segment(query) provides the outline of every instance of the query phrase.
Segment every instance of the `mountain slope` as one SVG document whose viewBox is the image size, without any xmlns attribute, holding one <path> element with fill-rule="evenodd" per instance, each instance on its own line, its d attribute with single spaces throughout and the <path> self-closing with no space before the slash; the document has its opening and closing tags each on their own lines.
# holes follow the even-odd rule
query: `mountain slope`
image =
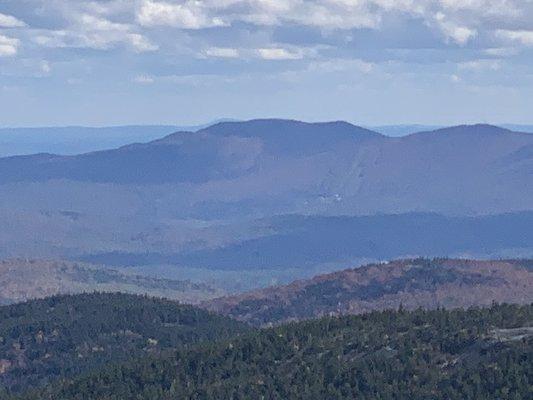
<svg viewBox="0 0 533 400">
<path fill-rule="evenodd" d="M 8 306 L 0 307 L 0 386 L 13 391 L 27 390 L 30 386 L 38 386 L 62 377 L 72 377 L 112 362 L 138 357 L 161 354 L 180 347 L 204 341 L 233 336 L 248 330 L 245 326 L 229 319 L 194 308 L 169 301 L 122 294 L 82 294 L 84 295 L 54 297 Z"/>
<path fill-rule="evenodd" d="M 0 305 L 47 297 L 52 295 L 80 293 L 98 291 L 112 292 L 117 291 L 138 294 L 147 294 L 169 298 L 189 303 L 197 303 L 203 300 L 220 296 L 222 292 L 205 284 L 197 284 L 187 281 L 166 280 L 137 275 L 93 265 L 63 261 L 54 261 L 13 259 L 0 262 Z"/>
<path fill-rule="evenodd" d="M 315 321 L 288 325 L 213 344 L 207 344 L 166 357 L 113 366 L 79 379 L 70 380 L 21 398 L 31 400 L 57 399 L 68 400 L 136 399 L 142 400 L 187 399 L 217 400 L 224 399 L 320 400 L 325 399 L 469 400 L 490 398 L 528 400 L 531 396 L 531 365 L 533 361 L 533 306 L 496 306 L 486 310 L 393 312 L 375 313 L 359 317 L 327 318 Z"/>
<path fill-rule="evenodd" d="M 331 314 L 359 314 L 375 310 L 396 309 L 402 305 L 407 309 L 444 307 L 451 308 L 489 305 L 493 302 L 501 302 L 525 304 L 533 303 L 533 270 L 530 262 L 480 261 L 441 259 L 432 260 L 416 259 L 369 265 L 364 267 L 318 276 L 310 280 L 302 280 L 286 286 L 274 287 L 234 296 L 214 300 L 203 305 L 208 309 L 254 325 L 278 324 L 286 321 L 306 319 Z"/>
<path fill-rule="evenodd" d="M 318 123 L 278 120 L 256 120 L 245 122 L 226 122 L 217 124 L 194 133 L 183 131 L 149 143 L 128 145 L 117 149 L 70 156 L 43 154 L 28 156 L 0 158 L 0 206 L 4 190 L 9 190 L 12 198 L 27 195 L 30 188 L 37 188 L 44 199 L 56 190 L 53 182 L 59 180 L 74 193 L 82 189 L 107 196 L 103 191 L 121 191 L 136 203 L 150 199 L 157 212 L 166 215 L 217 217 L 226 216 L 228 208 L 239 209 L 243 215 L 272 215 L 278 213 L 328 213 L 358 215 L 362 214 L 431 211 L 455 214 L 495 213 L 532 209 L 533 188 L 528 184 L 531 171 L 531 152 L 526 149 L 533 147 L 533 135 L 486 125 L 461 126 L 397 138 L 390 138 L 371 131 L 342 122 Z M 69 204 L 73 211 L 80 207 L 84 200 L 73 195 Z M 518 157 L 521 162 L 510 165 L 508 161 Z"/>
<path fill-rule="evenodd" d="M 236 250 L 226 258 L 233 263 L 242 245 L 244 253 L 256 245 L 268 247 L 266 229 L 256 228 L 256 222 L 281 215 L 340 216 L 354 217 L 388 214 L 435 213 L 458 218 L 533 211 L 533 186 L 531 180 L 533 169 L 533 135 L 485 125 L 461 126 L 392 139 L 343 122 L 311 124 L 296 121 L 258 120 L 245 122 L 225 122 L 194 132 L 180 132 L 149 143 L 129 145 L 118 149 L 66 157 L 45 154 L 0 159 L 0 226 L 9 227 L 0 231 L 0 258 L 18 257 L 76 259 L 103 254 L 134 254 L 136 263 L 155 254 L 178 264 L 209 259 L 208 251 Z M 361 252 L 364 258 L 373 260 L 416 255 L 462 255 L 510 257 L 531 255 L 531 240 L 523 247 L 521 237 L 511 235 L 516 241 L 508 240 L 496 226 L 490 243 L 479 239 L 476 246 L 457 246 L 442 252 L 425 252 L 409 244 L 404 234 L 398 242 L 399 253 L 380 248 L 380 242 L 374 239 Z M 416 227 L 418 219 L 414 214 L 411 226 Z M 426 239 L 427 247 L 439 247 Z M 354 262 L 352 256 L 339 262 Z M 294 230 L 299 229 L 299 222 L 295 220 Z M 530 229 L 523 236 L 530 237 Z"/>
<path fill-rule="evenodd" d="M 190 204 L 208 203 L 212 212 L 223 209 L 226 203 L 252 202 L 266 214 L 273 205 L 288 207 L 294 212 L 307 211 L 352 214 L 425 210 L 467 214 L 531 209 L 532 188 L 527 183 L 531 170 L 531 154 L 526 149 L 533 145 L 533 135 L 487 125 L 460 126 L 410 135 L 400 138 L 388 138 L 374 132 L 342 122 L 312 124 L 295 121 L 273 120 L 257 120 L 245 122 L 226 122 L 217 124 L 194 133 L 182 132 L 149 143 L 124 146 L 118 149 L 71 156 L 58 156 L 45 154 L 0 159 L 0 185 L 65 180 L 88 184 L 141 185 L 187 185 L 187 199 Z M 526 157 L 526 163 L 507 164 L 508 157 Z M 270 197 L 271 207 L 260 204 L 265 195 Z M 166 186 L 165 192 L 179 189 Z"/>
<path fill-rule="evenodd" d="M 258 120 L 246 122 L 223 122 L 196 132 L 179 132 L 148 143 L 127 145 L 117 149 L 83 154 L 76 156 L 60 156 L 48 154 L 40 154 L 33 156 L 8 157 L 0 160 L 0 169 L 4 172 L 0 177 L 0 184 L 19 182 L 39 182 L 57 179 L 63 179 L 86 182 L 126 184 L 153 184 L 189 182 L 200 183 L 215 179 L 233 178 L 245 172 L 256 164 L 264 153 L 274 155 L 286 153 L 293 157 L 323 151 L 328 148 L 333 149 L 343 142 L 347 143 L 381 137 L 377 133 L 345 123 L 330 123 L 310 124 L 294 121 L 270 120 Z"/>
</svg>

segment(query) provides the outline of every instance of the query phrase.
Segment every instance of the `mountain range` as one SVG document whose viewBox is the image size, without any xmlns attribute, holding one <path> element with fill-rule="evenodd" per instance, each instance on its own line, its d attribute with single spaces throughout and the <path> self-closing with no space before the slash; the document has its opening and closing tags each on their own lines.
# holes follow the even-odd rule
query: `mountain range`
<svg viewBox="0 0 533 400">
<path fill-rule="evenodd" d="M 239 207 L 241 214 L 271 214 L 276 212 L 341 213 L 355 215 L 392 212 L 432 211 L 456 214 L 478 214 L 527 210 L 531 208 L 531 188 L 528 180 L 532 171 L 533 135 L 485 125 L 462 126 L 392 138 L 342 122 L 311 124 L 294 121 L 258 120 L 246 122 L 225 122 L 194 132 L 179 132 L 145 144 L 133 144 L 116 149 L 71 156 L 41 154 L 0 159 L 0 184 L 11 189 L 31 184 L 41 186 L 59 181 L 66 185 L 86 185 L 95 190 L 100 185 L 114 185 L 120 188 L 147 187 L 158 192 L 157 210 L 187 216 L 217 217 L 230 215 L 229 204 Z M 180 190 L 182 210 L 171 208 L 172 194 Z"/>
<path fill-rule="evenodd" d="M 410 256 L 528 257 L 533 253 L 530 222 L 533 205 L 533 135 L 488 125 L 457 126 L 392 138 L 345 122 L 309 123 L 287 120 L 255 120 L 242 122 L 223 122 L 191 132 L 181 131 L 150 142 L 130 144 L 115 149 L 72 155 L 38 154 L 0 158 L 0 254 L 0 258 L 22 257 L 89 261 L 97 264 L 144 267 L 162 272 L 170 279 L 185 280 L 193 276 L 204 281 L 216 271 L 238 271 L 244 289 L 278 280 L 284 281 L 371 261 Z"/>
</svg>

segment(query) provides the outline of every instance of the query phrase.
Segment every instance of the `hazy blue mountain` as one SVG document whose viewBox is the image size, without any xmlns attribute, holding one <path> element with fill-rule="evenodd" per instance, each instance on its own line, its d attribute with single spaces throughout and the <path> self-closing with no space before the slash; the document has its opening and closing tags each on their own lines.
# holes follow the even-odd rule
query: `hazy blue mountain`
<svg viewBox="0 0 533 400">
<path fill-rule="evenodd" d="M 434 125 L 408 124 L 404 124 L 400 125 L 390 125 L 372 126 L 368 128 L 387 136 L 394 137 L 400 137 L 409 135 L 415 133 L 426 131 L 430 131 L 440 129 L 444 126 Z M 533 133 L 533 125 L 509 124 L 499 124 L 500 127 L 514 131 L 518 132 L 522 132 Z"/>
<path fill-rule="evenodd" d="M 41 153 L 72 155 L 115 148 L 133 143 L 143 143 L 157 139 L 177 131 L 190 131 L 194 132 L 212 125 L 212 123 L 195 126 L 157 125 L 122 126 L 106 127 L 81 127 L 76 126 L 62 127 L 3 128 L 0 127 L 0 157 L 5 157 L 17 155 L 27 155 Z M 391 137 L 400 137 L 419 132 L 437 129 L 442 126 L 430 125 L 386 125 L 369 127 L 369 129 Z M 502 127 L 515 131 L 533 133 L 533 125 L 503 124 Z M 232 120 L 224 119 L 218 122 L 229 122 Z"/>
<path fill-rule="evenodd" d="M 521 225 L 530 217 L 516 217 L 508 230 L 504 222 L 513 217 L 501 217 L 485 227 L 479 220 L 463 222 L 461 218 L 533 211 L 533 135 L 488 125 L 458 126 L 393 138 L 343 122 L 314 123 L 280 120 L 255 120 L 246 122 L 224 122 L 193 132 L 177 132 L 146 143 L 131 144 L 115 149 L 68 156 L 45 154 L 0 158 L 0 227 L 0 257 L 68 258 L 93 257 L 106 263 L 165 264 L 226 270 L 245 267 L 255 271 L 271 271 L 275 268 L 294 269 L 300 274 L 313 259 L 315 263 L 309 270 L 331 264 L 414 255 L 512 255 L 531 254 L 531 225 Z M 269 222 L 272 217 L 291 214 L 318 217 L 346 216 L 345 221 L 312 229 L 296 219 L 283 229 Z M 408 217 L 383 217 L 386 223 L 377 216 L 403 214 Z M 364 224 L 365 219 L 350 220 L 362 216 L 376 219 Z"/>
<path fill-rule="evenodd" d="M 143 203 L 140 213 L 149 210 L 163 216 L 202 219 L 218 219 L 239 216 L 264 216 L 293 213 L 334 214 L 352 215 L 422 211 L 450 214 L 471 214 L 513 212 L 533 209 L 533 186 L 529 184 L 531 180 L 531 150 L 533 134 L 519 133 L 489 125 L 460 126 L 413 134 L 400 138 L 392 138 L 342 122 L 312 124 L 295 121 L 273 120 L 257 120 L 245 122 L 223 122 L 196 132 L 179 132 L 148 143 L 127 145 L 116 149 L 71 156 L 45 154 L 0 158 L 0 205 L 2 201 L 2 188 L 9 190 L 9 197 L 25 197 L 19 204 L 27 203 L 27 197 L 54 198 L 57 189 L 76 194 L 71 202 L 67 197 L 59 210 L 78 212 L 87 192 L 109 198 L 105 208 L 110 208 L 115 201 L 111 193 L 120 191 L 120 198 L 131 203 Z M 94 209 L 94 203 L 82 206 Z"/>
<path fill-rule="evenodd" d="M 157 184 L 161 183 L 202 182 L 224 178 L 232 178 L 243 174 L 259 164 L 261 156 L 277 157 L 281 155 L 296 157 L 335 149 L 344 142 L 348 145 L 367 139 L 379 138 L 379 134 L 342 122 L 311 124 L 295 121 L 267 120 L 257 120 L 246 122 L 229 122 L 219 123 L 195 133 L 189 132 L 179 132 L 149 143 L 127 145 L 114 150 L 93 152 L 76 156 L 60 156 L 48 154 L 41 154 L 0 159 L 0 168 L 3 172 L 0 178 L 0 183 L 45 181 L 56 179 L 124 184 L 137 183 Z"/>
</svg>

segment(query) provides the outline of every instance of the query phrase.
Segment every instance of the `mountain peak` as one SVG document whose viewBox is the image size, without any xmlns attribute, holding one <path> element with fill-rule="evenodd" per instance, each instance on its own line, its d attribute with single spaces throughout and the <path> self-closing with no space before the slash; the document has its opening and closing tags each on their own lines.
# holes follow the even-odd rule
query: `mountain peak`
<svg viewBox="0 0 533 400">
<path fill-rule="evenodd" d="M 306 122 L 289 119 L 255 119 L 246 121 L 221 121 L 195 132 L 201 134 L 209 134 L 215 136 L 234 136 L 248 138 L 258 138 L 266 142 L 272 143 L 279 141 L 285 142 L 290 141 L 307 141 L 311 143 L 317 140 L 324 141 L 330 140 L 333 141 L 338 140 L 359 138 L 364 139 L 384 137 L 380 133 L 343 121 L 317 122 Z M 188 135 L 196 133 L 192 132 L 179 131 L 152 142 L 154 144 L 168 144 L 179 143 Z"/>
<path fill-rule="evenodd" d="M 379 135 L 378 133 L 352 124 L 345 121 L 337 120 L 339 121 L 313 122 L 307 122 L 291 119 L 285 119 L 274 118 L 270 119 L 254 119 L 246 121 L 222 121 L 202 130 L 207 131 L 229 129 L 239 128 L 244 129 L 249 129 L 253 128 L 258 129 L 292 129 L 299 128 L 303 129 L 318 128 L 361 130 L 373 133 Z"/>
<path fill-rule="evenodd" d="M 443 135 L 452 135 L 456 136 L 463 135 L 473 136 L 474 135 L 478 136 L 499 135 L 507 135 L 513 133 L 517 133 L 505 128 L 489 124 L 479 123 L 480 124 L 461 125 L 437 129 L 435 130 L 416 133 L 408 136 L 417 136 L 422 134 Z"/>
</svg>

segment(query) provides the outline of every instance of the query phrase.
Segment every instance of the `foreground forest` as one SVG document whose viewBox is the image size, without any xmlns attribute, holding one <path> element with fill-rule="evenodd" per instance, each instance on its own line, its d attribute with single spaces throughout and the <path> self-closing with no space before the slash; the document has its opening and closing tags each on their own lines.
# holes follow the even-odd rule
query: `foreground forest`
<svg viewBox="0 0 533 400">
<path fill-rule="evenodd" d="M 37 400 L 112 400 L 127 399 L 150 400 L 185 399 L 385 399 L 473 399 L 492 398 L 516 400 L 529 399 L 533 390 L 533 305 L 494 305 L 489 308 L 475 308 L 464 310 L 407 311 L 403 310 L 375 312 L 359 316 L 330 317 L 304 322 L 286 324 L 276 328 L 254 330 L 244 334 L 240 325 L 228 325 L 227 320 L 203 318 L 202 330 L 222 339 L 181 347 L 171 352 L 161 352 L 128 361 L 113 363 L 86 374 L 53 382 L 45 387 L 17 395 L 12 399 Z M 160 319 L 169 311 L 168 304 L 154 301 L 154 308 L 144 309 L 152 314 L 161 305 L 166 312 L 156 312 Z M 237 335 L 228 339 L 227 334 L 232 332 Z M 210 339 L 198 337 L 198 331 L 192 336 L 198 339 Z M 196 324 L 185 324 L 192 328 Z"/>
<path fill-rule="evenodd" d="M 230 337 L 249 330 L 244 324 L 189 306 L 181 305 L 176 302 L 126 294 L 106 294 L 102 293 L 52 297 L 14 305 L 0 307 L 0 400 L 2 389 L 15 392 L 42 385 L 59 378 L 71 377 L 113 362 L 148 355 L 160 355 L 170 350 L 205 341 Z"/>
</svg>

